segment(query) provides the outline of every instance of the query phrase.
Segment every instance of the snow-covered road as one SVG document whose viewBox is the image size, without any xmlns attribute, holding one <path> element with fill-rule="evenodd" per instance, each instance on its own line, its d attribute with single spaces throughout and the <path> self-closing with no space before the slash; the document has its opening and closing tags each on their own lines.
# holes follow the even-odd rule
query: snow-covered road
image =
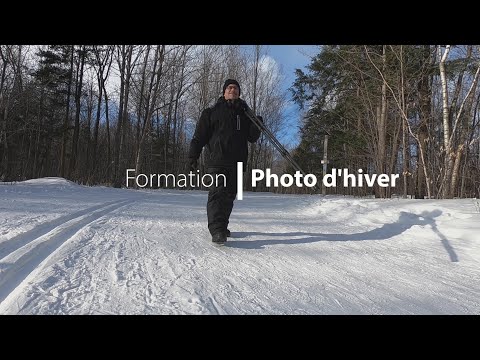
<svg viewBox="0 0 480 360">
<path fill-rule="evenodd" d="M 233 236 L 223 248 L 212 245 L 206 225 L 206 192 L 166 190 L 132 190 L 80 186 L 58 178 L 45 178 L 14 184 L 0 184 L 0 314 L 480 314 L 480 210 L 478 200 L 384 200 L 335 197 L 284 195 L 244 192 L 244 201 L 236 201 L 230 224 Z"/>
</svg>

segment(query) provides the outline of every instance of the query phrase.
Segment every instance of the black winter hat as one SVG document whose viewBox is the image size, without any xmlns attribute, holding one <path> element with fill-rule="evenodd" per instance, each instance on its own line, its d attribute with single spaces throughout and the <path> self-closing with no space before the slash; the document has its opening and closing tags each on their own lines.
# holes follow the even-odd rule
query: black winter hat
<svg viewBox="0 0 480 360">
<path fill-rule="evenodd" d="M 223 87 L 223 93 L 224 95 L 226 88 L 229 86 L 227 85 L 233 84 L 237 86 L 239 90 L 239 96 L 241 92 L 241 91 L 239 83 L 236 80 L 232 79 L 227 79 L 224 84 Z"/>
</svg>

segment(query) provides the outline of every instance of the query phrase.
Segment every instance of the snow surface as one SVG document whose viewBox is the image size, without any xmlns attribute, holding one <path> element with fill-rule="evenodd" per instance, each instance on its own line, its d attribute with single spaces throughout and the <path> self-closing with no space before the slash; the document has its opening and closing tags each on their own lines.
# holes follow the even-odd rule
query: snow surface
<svg viewBox="0 0 480 360">
<path fill-rule="evenodd" d="M 44 178 L 11 184 L 0 182 L 0 314 L 480 314 L 480 203 L 474 199 L 439 200 L 375 199 L 310 195 L 282 195 L 244 192 L 244 201 L 236 201 L 229 227 L 234 235 L 223 248 L 212 245 L 206 224 L 206 191 L 139 190 L 81 186 L 60 178 Z"/>
</svg>

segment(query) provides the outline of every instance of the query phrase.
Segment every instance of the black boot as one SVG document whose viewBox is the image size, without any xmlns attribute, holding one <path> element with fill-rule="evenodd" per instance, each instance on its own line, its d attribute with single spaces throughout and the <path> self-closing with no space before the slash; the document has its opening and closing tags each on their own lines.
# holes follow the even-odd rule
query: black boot
<svg viewBox="0 0 480 360">
<path fill-rule="evenodd" d="M 212 242 L 219 244 L 223 244 L 227 241 L 227 237 L 225 233 L 221 232 L 218 232 L 212 235 Z"/>
</svg>

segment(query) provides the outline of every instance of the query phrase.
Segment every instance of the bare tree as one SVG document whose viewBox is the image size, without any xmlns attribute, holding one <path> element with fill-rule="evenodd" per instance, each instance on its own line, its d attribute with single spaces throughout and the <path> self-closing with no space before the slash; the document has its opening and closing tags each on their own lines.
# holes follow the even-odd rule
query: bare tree
<svg viewBox="0 0 480 360">
<path fill-rule="evenodd" d="M 76 108 L 74 124 L 74 130 L 72 142 L 71 153 L 71 158 L 69 166 L 69 176 L 73 176 L 73 172 L 76 168 L 77 164 L 77 158 L 78 146 L 80 131 L 80 119 L 81 103 L 83 82 L 84 70 L 85 63 L 86 57 L 86 48 L 83 44 L 79 50 L 79 57 L 76 66 L 75 96 L 75 106 Z"/>
<path fill-rule="evenodd" d="M 0 77 L 0 120 L 1 124 L 0 129 L 0 142 L 2 145 L 2 151 L 0 173 L 0 178 L 5 178 L 8 168 L 8 150 L 7 127 L 8 102 L 9 98 L 6 86 L 8 73 L 7 72 L 11 56 L 12 49 L 10 48 L 13 46 L 5 45 L 0 45 L 1 72 Z"/>
<path fill-rule="evenodd" d="M 143 147 L 146 137 L 150 130 L 151 122 L 159 92 L 159 89 L 163 72 L 165 52 L 165 45 L 158 45 L 155 49 L 150 70 L 147 67 L 149 62 L 150 46 L 146 48 L 142 74 L 142 84 L 140 97 L 142 98 L 140 103 L 143 107 L 142 111 L 137 112 L 143 115 L 140 130 L 135 164 L 136 174 L 140 173 L 141 167 L 141 162 L 143 154 Z"/>
<path fill-rule="evenodd" d="M 110 73 L 111 66 L 113 59 L 114 46 L 102 46 L 94 45 L 92 50 L 95 60 L 94 65 L 96 73 L 98 88 L 98 97 L 93 139 L 93 158 L 92 167 L 90 170 L 90 178 L 96 173 L 98 155 L 96 157 L 98 145 L 98 136 L 100 124 L 101 112 L 102 99 L 105 95 L 105 106 L 108 110 L 108 99 L 105 88 L 105 85 Z M 108 153 L 110 153 L 110 144 L 107 145 Z M 107 128 L 109 133 L 109 125 L 107 121 Z M 108 164 L 111 158 L 108 156 Z M 108 143 L 109 141 L 109 134 L 108 135 Z"/>
<path fill-rule="evenodd" d="M 464 151 L 468 134 L 467 133 L 467 122 L 472 116 L 473 102 L 480 72 L 480 62 L 478 64 L 470 85 L 458 109 L 456 105 L 461 95 L 461 91 L 467 66 L 466 61 L 464 68 L 459 72 L 453 98 L 449 105 L 449 101 L 448 84 L 446 70 L 446 63 L 451 49 L 450 45 L 446 45 L 439 63 L 440 76 L 442 87 L 442 114 L 444 163 L 442 180 L 439 192 L 443 198 L 453 198 L 458 180 L 461 157 Z M 470 60 L 472 56 L 472 46 L 468 46 L 467 51 L 466 60 Z M 451 118 L 452 122 L 453 127 L 451 127 Z M 438 52 L 441 53 L 441 48 Z"/>
<path fill-rule="evenodd" d="M 128 120 L 128 109 L 130 90 L 130 83 L 133 71 L 139 58 L 141 51 L 137 52 L 134 58 L 134 54 L 136 47 L 132 45 L 122 45 L 117 47 L 117 62 L 120 74 L 120 92 L 117 127 L 115 135 L 114 160 L 114 187 L 120 187 L 123 180 L 124 160 L 123 156 L 126 155 L 125 149 L 126 137 L 126 128 Z"/>
<path fill-rule="evenodd" d="M 70 103 L 71 91 L 73 76 L 74 54 L 75 49 L 74 45 L 70 45 L 70 62 L 68 79 L 67 88 L 67 97 L 65 107 L 66 111 L 65 112 L 65 116 L 63 128 L 62 139 L 62 143 L 60 159 L 60 176 L 65 178 L 66 172 L 65 174 L 66 168 L 66 152 L 68 136 L 70 119 Z"/>
</svg>

